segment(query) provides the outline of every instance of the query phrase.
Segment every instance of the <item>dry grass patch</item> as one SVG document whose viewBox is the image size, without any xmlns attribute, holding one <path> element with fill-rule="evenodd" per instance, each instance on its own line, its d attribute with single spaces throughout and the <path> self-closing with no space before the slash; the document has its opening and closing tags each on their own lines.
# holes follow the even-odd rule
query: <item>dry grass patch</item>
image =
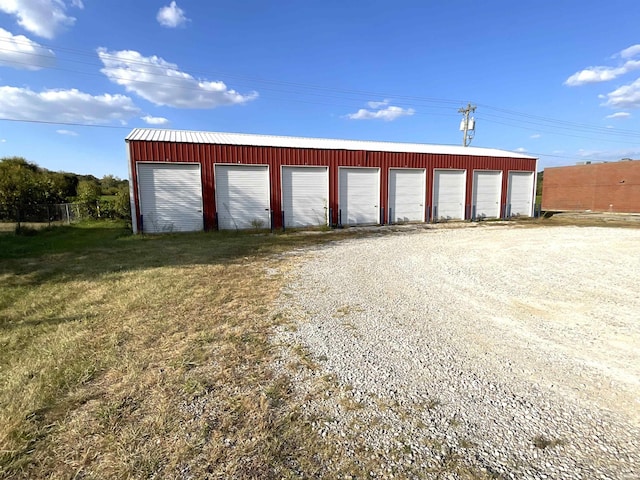
<svg viewBox="0 0 640 480">
<path fill-rule="evenodd" d="M 7 478 L 204 478 L 294 478 L 302 472 L 310 476 L 321 475 L 325 456 L 333 454 L 331 445 L 321 445 L 292 398 L 288 379 L 274 373 L 270 366 L 275 354 L 268 338 L 272 327 L 283 320 L 270 314 L 270 305 L 280 288 L 281 276 L 272 272 L 284 265 L 270 254 L 304 244 L 306 240 L 239 235 L 233 238 L 205 234 L 141 239 L 115 238 L 83 250 L 4 259 L 0 265 L 0 370 L 0 477 Z"/>
</svg>

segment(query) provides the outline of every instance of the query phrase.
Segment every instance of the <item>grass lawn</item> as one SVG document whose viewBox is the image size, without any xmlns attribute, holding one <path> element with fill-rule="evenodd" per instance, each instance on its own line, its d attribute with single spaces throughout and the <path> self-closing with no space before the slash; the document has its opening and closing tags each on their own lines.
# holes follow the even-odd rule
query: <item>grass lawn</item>
<svg viewBox="0 0 640 480">
<path fill-rule="evenodd" d="M 336 463 L 330 440 L 317 437 L 291 396 L 287 377 L 275 374 L 270 365 L 275 353 L 267 338 L 273 326 L 286 320 L 272 316 L 270 307 L 282 284 L 281 274 L 268 274 L 268 266 L 283 268 L 287 261 L 273 255 L 299 246 L 326 241 L 331 235 L 256 235 L 229 233 L 203 233 L 132 237 L 120 222 L 96 222 L 43 230 L 28 238 L 0 233 L 0 478 L 295 478 L 326 475 L 327 458 L 334 457 L 333 471 L 358 472 L 357 467 Z"/>
</svg>

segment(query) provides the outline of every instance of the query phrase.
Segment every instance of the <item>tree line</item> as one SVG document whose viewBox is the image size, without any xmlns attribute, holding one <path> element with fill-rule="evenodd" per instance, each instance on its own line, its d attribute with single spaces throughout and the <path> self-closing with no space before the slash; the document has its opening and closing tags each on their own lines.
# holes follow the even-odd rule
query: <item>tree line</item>
<svg viewBox="0 0 640 480">
<path fill-rule="evenodd" d="M 43 168 L 20 157 L 0 157 L 0 220 L 17 221 L 34 220 L 46 221 L 46 212 L 50 212 L 48 207 L 56 204 L 73 203 L 77 205 L 82 218 L 130 218 L 129 182 L 109 174 L 99 179 L 91 175 L 82 175 L 66 172 L 54 172 Z"/>
</svg>

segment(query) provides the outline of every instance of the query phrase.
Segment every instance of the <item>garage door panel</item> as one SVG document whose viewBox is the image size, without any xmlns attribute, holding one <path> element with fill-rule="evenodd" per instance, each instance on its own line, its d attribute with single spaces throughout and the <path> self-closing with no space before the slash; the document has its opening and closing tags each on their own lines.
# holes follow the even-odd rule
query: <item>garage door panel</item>
<svg viewBox="0 0 640 480">
<path fill-rule="evenodd" d="M 433 203 L 436 217 L 440 219 L 465 219 L 466 170 L 434 170 L 434 198 Z"/>
<path fill-rule="evenodd" d="M 233 229 L 266 228 L 270 227 L 269 178 L 267 166 L 240 165 L 215 165 L 216 203 L 219 229 Z"/>
<path fill-rule="evenodd" d="M 395 223 L 410 222 L 419 222 L 424 221 L 425 182 L 426 174 L 426 169 L 389 169 L 389 195 L 390 221 Z"/>
<path fill-rule="evenodd" d="M 531 216 L 533 208 L 532 202 L 533 196 L 534 179 L 533 172 L 509 172 L 508 201 L 508 206 L 509 214 L 513 216 Z"/>
<path fill-rule="evenodd" d="M 500 214 L 501 188 L 502 182 L 502 173 L 498 171 L 474 171 L 473 201 L 473 213 L 476 218 L 498 218 Z"/>
<path fill-rule="evenodd" d="M 301 167 L 283 166 L 282 171 L 282 202 L 285 218 L 285 226 L 298 227 L 327 225 L 328 194 L 328 167 Z"/>
<path fill-rule="evenodd" d="M 178 231 L 198 231 L 203 229 L 202 198 L 202 187 L 200 166 L 195 164 L 147 163 L 139 163 L 138 168 L 138 177 L 140 204 L 140 211 L 143 223 L 143 233 L 156 233 Z"/>
<path fill-rule="evenodd" d="M 379 223 L 379 169 L 375 168 L 339 168 L 339 207 L 341 214 L 341 222 L 346 225 L 369 224 L 375 224 Z"/>
</svg>

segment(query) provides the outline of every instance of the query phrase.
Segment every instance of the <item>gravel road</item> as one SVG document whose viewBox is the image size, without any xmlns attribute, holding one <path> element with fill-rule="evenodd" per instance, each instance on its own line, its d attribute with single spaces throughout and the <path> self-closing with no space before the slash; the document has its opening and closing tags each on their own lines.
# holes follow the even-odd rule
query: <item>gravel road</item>
<svg viewBox="0 0 640 480">
<path fill-rule="evenodd" d="M 486 226 L 479 225 L 462 228 L 435 228 L 341 241 L 299 253 L 279 303 L 296 327 L 280 330 L 277 340 L 290 347 L 303 345 L 317 369 L 299 368 L 295 374 L 297 388 L 319 434 L 339 439 L 341 450 L 364 464 L 375 459 L 372 478 L 465 478 L 477 475 L 495 478 L 540 479 L 640 479 L 640 229 L 559 227 Z M 283 362 L 291 355 L 295 348 L 283 348 Z"/>
</svg>

